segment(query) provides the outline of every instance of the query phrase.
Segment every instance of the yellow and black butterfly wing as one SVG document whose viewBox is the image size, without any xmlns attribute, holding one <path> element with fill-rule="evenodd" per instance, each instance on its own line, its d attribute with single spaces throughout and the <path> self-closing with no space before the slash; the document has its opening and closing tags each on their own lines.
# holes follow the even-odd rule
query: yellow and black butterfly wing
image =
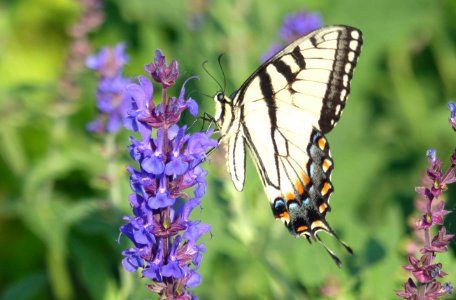
<svg viewBox="0 0 456 300">
<path fill-rule="evenodd" d="M 333 190 L 331 182 L 331 173 L 333 169 L 333 161 L 330 155 L 329 145 L 324 135 L 334 127 L 339 119 L 346 102 L 350 89 L 350 81 L 359 56 L 362 43 L 362 33 L 355 28 L 344 26 L 330 26 L 315 31 L 295 41 L 262 65 L 257 71 L 253 73 L 232 98 L 219 99 L 219 106 L 217 120 L 228 146 L 229 169 L 236 188 L 242 189 L 245 176 L 245 160 L 244 141 L 251 151 L 268 197 L 275 217 L 281 219 L 293 235 L 298 236 L 304 235 L 315 238 L 315 233 L 322 230 L 335 234 L 324 219 L 329 208 L 328 199 Z"/>
</svg>

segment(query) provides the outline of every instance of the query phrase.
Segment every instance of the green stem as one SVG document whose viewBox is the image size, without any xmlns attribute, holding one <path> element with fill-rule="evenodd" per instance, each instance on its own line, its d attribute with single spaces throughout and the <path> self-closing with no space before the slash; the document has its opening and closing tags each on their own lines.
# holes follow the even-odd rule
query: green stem
<svg viewBox="0 0 456 300">
<path fill-rule="evenodd" d="M 48 252 L 46 257 L 48 270 L 49 274 L 48 274 L 51 286 L 56 299 L 67 300 L 73 299 L 73 292 L 71 283 L 71 279 L 68 271 L 66 263 L 65 246 L 55 240 L 54 239 L 54 243 L 50 243 Z"/>
</svg>

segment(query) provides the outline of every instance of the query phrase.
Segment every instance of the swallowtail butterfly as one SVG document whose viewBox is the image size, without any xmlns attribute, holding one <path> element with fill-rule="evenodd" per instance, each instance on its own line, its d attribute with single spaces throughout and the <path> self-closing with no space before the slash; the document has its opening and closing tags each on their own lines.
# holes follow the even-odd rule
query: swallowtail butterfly
<svg viewBox="0 0 456 300">
<path fill-rule="evenodd" d="M 239 192 L 243 189 L 245 178 L 245 146 L 249 148 L 259 173 L 275 219 L 281 219 L 291 234 L 297 237 L 304 235 L 310 241 L 322 242 L 316 234 L 320 231 L 324 231 L 335 237 L 351 252 L 350 247 L 340 240 L 324 218 L 330 209 L 328 201 L 333 189 L 331 178 L 333 165 L 328 142 L 324 135 L 335 126 L 341 115 L 350 91 L 350 82 L 362 45 L 362 32 L 355 28 L 346 26 L 328 26 L 312 32 L 298 39 L 261 65 L 231 97 L 227 97 L 222 91 L 213 96 L 216 103 L 215 121 L 221 133 L 221 142 L 227 146 L 228 168 L 235 187 Z M 340 261 L 331 250 L 324 246 L 338 265 Z"/>
</svg>

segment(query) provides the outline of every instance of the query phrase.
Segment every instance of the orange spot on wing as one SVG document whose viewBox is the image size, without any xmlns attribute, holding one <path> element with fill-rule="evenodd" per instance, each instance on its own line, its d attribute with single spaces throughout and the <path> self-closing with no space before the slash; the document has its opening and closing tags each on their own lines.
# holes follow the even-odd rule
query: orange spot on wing
<svg viewBox="0 0 456 300">
<path fill-rule="evenodd" d="M 321 150 L 324 150 L 326 146 L 327 142 L 325 138 L 321 137 L 318 140 L 318 145 Z"/>
<path fill-rule="evenodd" d="M 317 220 L 313 222 L 312 221 L 311 228 L 313 231 L 314 229 L 315 228 L 320 228 L 327 229 L 327 228 L 321 220 Z"/>
<path fill-rule="evenodd" d="M 279 215 L 281 219 L 281 220 L 286 223 L 290 223 L 288 222 L 290 221 L 288 212 L 283 212 Z"/>
<path fill-rule="evenodd" d="M 296 180 L 295 183 L 295 188 L 300 196 L 301 195 L 304 193 L 304 188 L 300 180 Z"/>
<path fill-rule="evenodd" d="M 285 199 L 286 201 L 290 201 L 295 199 L 295 197 L 294 193 L 288 192 L 285 194 Z"/>
<path fill-rule="evenodd" d="M 301 177 L 302 181 L 303 182 L 305 186 L 309 185 L 311 181 L 309 177 L 304 173 L 301 173 Z"/>
<path fill-rule="evenodd" d="M 329 159 L 325 159 L 322 164 L 322 169 L 323 167 L 324 172 L 327 172 L 332 165 L 332 163 Z"/>
<path fill-rule="evenodd" d="M 308 227 L 304 225 L 300 226 L 295 230 L 299 233 L 306 231 Z"/>
<path fill-rule="evenodd" d="M 328 206 L 324 203 L 322 203 L 319 207 L 319 211 L 320 213 L 324 213 L 326 211 L 327 207 Z"/>
<path fill-rule="evenodd" d="M 328 193 L 331 188 L 331 187 L 330 183 L 326 182 L 325 182 L 321 190 L 322 197 L 323 196 L 324 196 Z"/>
</svg>

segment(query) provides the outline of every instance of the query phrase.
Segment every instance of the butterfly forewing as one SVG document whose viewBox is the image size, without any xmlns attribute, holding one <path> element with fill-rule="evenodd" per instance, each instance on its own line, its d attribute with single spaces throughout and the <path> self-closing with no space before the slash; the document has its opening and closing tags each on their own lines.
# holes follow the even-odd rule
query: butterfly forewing
<svg viewBox="0 0 456 300">
<path fill-rule="evenodd" d="M 333 164 L 329 149 L 329 145 L 324 135 L 334 127 L 339 119 L 350 91 L 350 81 L 359 56 L 362 43 L 362 36 L 359 30 L 346 26 L 329 26 L 313 32 L 293 42 L 257 69 L 231 98 L 223 97 L 216 97 L 217 111 L 216 119 L 222 135 L 222 139 L 228 146 L 229 171 L 237 189 L 242 190 L 245 176 L 245 160 L 244 141 L 250 149 L 260 175 L 275 217 L 280 218 L 294 236 L 306 235 L 315 239 L 315 233 L 320 230 L 335 234 L 324 219 L 329 208 L 328 199 L 333 190 L 331 179 Z"/>
</svg>

